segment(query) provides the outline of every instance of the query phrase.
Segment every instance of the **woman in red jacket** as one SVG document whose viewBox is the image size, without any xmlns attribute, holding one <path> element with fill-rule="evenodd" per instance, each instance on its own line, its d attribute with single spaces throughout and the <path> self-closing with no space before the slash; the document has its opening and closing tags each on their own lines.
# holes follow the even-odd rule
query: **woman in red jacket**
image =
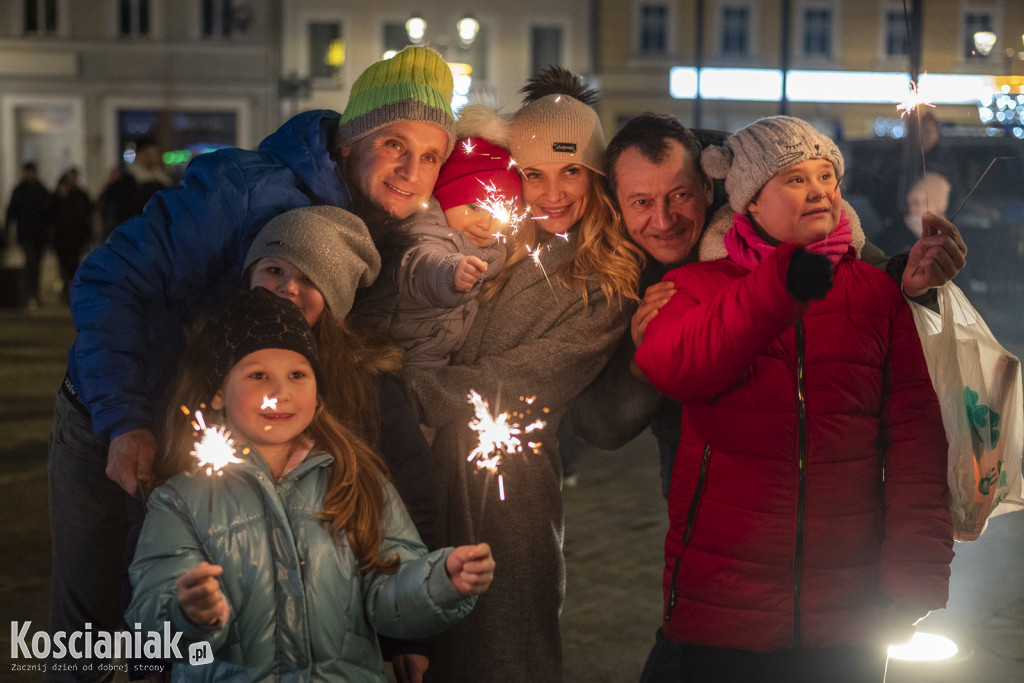
<svg viewBox="0 0 1024 683">
<path fill-rule="evenodd" d="M 635 360 L 657 389 L 683 403 L 682 435 L 669 494 L 670 529 L 666 541 L 664 623 L 644 674 L 644 681 L 882 681 L 887 645 L 898 635 L 908 636 L 916 620 L 946 603 L 953 537 L 946 501 L 946 444 L 939 410 L 911 314 L 896 284 L 886 274 L 855 259 L 864 238 L 851 209 L 838 197 L 844 162 L 835 144 L 798 118 L 774 117 L 757 121 L 703 155 L 703 166 L 711 177 L 724 177 L 733 214 L 724 216 L 724 242 L 711 226 L 701 248 L 702 261 L 668 273 L 677 291 L 649 325 Z"/>
</svg>

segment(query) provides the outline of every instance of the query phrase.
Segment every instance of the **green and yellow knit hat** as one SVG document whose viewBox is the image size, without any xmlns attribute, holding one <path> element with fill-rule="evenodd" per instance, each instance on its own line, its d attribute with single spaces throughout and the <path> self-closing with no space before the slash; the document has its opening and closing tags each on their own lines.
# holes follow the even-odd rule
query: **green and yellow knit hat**
<svg viewBox="0 0 1024 683">
<path fill-rule="evenodd" d="M 409 46 L 391 58 L 374 63 L 363 72 L 354 83 L 348 102 L 339 122 L 339 135 L 343 144 L 350 144 L 385 126 L 400 121 L 428 122 L 439 126 L 448 135 L 448 146 L 445 152 L 445 159 L 452 152 L 456 138 L 454 116 L 450 105 L 453 93 L 453 79 L 450 67 L 436 51 L 425 47 Z"/>
</svg>

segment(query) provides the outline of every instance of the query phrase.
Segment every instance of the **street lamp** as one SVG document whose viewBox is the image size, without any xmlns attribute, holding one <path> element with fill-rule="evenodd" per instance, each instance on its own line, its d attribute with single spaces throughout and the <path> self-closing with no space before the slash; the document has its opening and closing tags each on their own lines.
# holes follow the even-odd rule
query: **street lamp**
<svg viewBox="0 0 1024 683">
<path fill-rule="evenodd" d="M 423 40 L 427 26 L 426 20 L 421 16 L 417 14 L 409 18 L 405 24 L 406 31 L 410 42 L 415 45 L 419 45 Z"/>
<path fill-rule="evenodd" d="M 479 22 L 471 16 L 466 16 L 458 21 L 456 25 L 462 47 L 466 48 L 472 45 L 478 34 L 480 27 Z"/>
<path fill-rule="evenodd" d="M 995 33 L 991 31 L 980 31 L 973 34 L 973 41 L 976 49 L 982 56 L 987 57 L 993 50 L 997 37 Z"/>
</svg>

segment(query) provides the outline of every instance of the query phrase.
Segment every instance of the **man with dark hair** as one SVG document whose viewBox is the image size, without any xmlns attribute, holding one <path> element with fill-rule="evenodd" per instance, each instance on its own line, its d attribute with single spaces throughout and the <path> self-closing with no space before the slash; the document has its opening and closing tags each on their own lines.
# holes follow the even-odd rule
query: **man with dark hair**
<svg viewBox="0 0 1024 683">
<path fill-rule="evenodd" d="M 573 401 L 567 414 L 575 434 L 597 447 L 612 450 L 622 447 L 650 425 L 658 443 L 663 494 L 667 497 L 673 461 L 679 442 L 681 405 L 663 396 L 651 386 L 632 360 L 648 322 L 673 294 L 673 284 L 660 281 L 669 270 L 697 260 L 699 243 L 713 212 L 725 204 L 725 190 L 711 181 L 700 167 L 701 148 L 724 141 L 726 134 L 713 131 L 692 132 L 673 117 L 647 113 L 630 120 L 609 143 L 606 152 L 606 168 L 612 193 L 620 209 L 628 235 L 649 256 L 639 284 L 643 299 L 632 319 L 630 332 L 600 375 Z M 932 298 L 931 289 L 949 280 L 963 267 L 966 249 L 954 225 L 945 219 L 929 213 L 924 235 L 907 255 L 888 258 L 869 242 L 862 251 L 861 259 L 891 272 L 900 280 L 907 296 Z M 568 428 L 563 420 L 562 433 Z"/>
<path fill-rule="evenodd" d="M 19 300 L 31 307 L 38 304 L 41 258 L 48 241 L 48 231 L 50 219 L 51 195 L 39 180 L 37 165 L 33 162 L 26 162 L 22 168 L 22 179 L 13 191 L 7 208 L 5 224 L 5 242 L 9 242 L 13 224 L 17 226 L 17 240 L 25 255 L 25 265 L 23 273 L 23 292 Z"/>
</svg>

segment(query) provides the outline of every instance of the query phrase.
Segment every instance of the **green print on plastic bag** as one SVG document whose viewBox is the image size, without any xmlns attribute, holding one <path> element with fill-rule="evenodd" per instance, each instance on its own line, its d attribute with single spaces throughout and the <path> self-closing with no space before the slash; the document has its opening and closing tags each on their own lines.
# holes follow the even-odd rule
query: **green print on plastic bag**
<svg viewBox="0 0 1024 683">
<path fill-rule="evenodd" d="M 968 387 L 964 387 L 964 395 L 968 418 L 970 423 L 973 436 L 983 444 L 986 440 L 983 435 L 983 430 L 987 428 L 990 436 L 990 444 L 993 449 L 997 446 L 1000 433 L 998 428 L 1000 423 L 1000 414 L 984 405 L 978 405 L 979 394 Z"/>
</svg>

